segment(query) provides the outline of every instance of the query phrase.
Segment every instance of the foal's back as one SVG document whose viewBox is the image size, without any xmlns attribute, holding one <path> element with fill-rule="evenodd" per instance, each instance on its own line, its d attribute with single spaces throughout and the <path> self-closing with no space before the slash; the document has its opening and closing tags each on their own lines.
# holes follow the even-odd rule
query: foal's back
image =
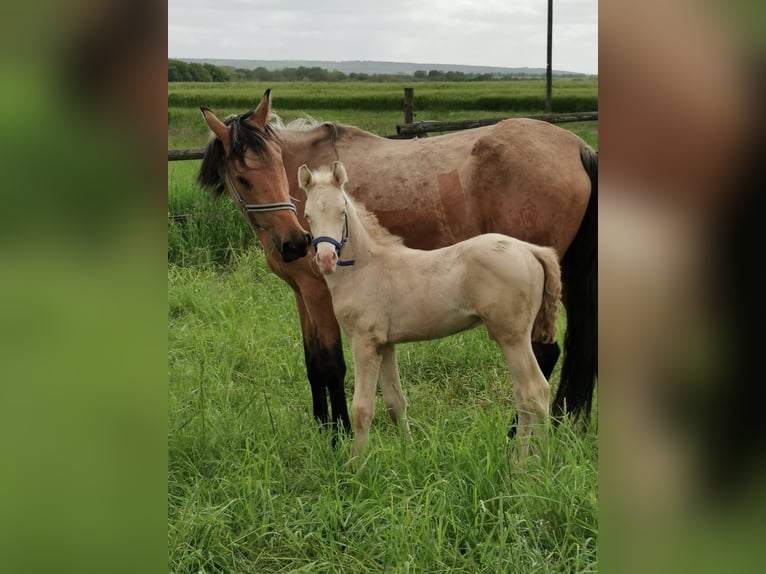
<svg viewBox="0 0 766 574">
<path fill-rule="evenodd" d="M 389 343 L 396 343 L 439 338 L 468 329 L 488 320 L 506 322 L 530 328 L 539 309 L 545 276 L 541 266 L 525 242 L 499 234 L 486 234 L 438 250 L 426 251 L 410 249 L 400 245 L 379 246 L 373 250 L 370 263 L 355 270 L 354 276 L 344 288 L 340 285 L 335 297 L 335 308 L 342 325 L 353 319 L 356 329 L 374 330 Z"/>
</svg>

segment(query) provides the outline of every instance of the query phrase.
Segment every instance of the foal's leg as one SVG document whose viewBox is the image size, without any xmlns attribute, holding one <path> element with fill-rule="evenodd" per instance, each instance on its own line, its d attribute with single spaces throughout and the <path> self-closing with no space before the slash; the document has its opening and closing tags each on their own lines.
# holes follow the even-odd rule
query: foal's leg
<svg viewBox="0 0 766 574">
<path fill-rule="evenodd" d="M 354 359 L 355 377 L 354 392 L 352 406 L 354 438 L 354 443 L 352 464 L 356 467 L 360 455 L 368 437 L 370 425 L 374 415 L 377 383 L 381 362 L 381 353 L 378 345 L 366 338 L 356 337 L 351 339 L 351 345 Z"/>
<path fill-rule="evenodd" d="M 532 342 L 532 348 L 538 364 L 546 380 L 550 381 L 551 376 L 560 355 L 560 349 L 557 343 L 552 343 Z M 517 412 L 508 433 L 508 438 L 514 438 L 516 433 L 519 422 L 518 417 Z"/>
<path fill-rule="evenodd" d="M 410 431 L 407 416 L 407 402 L 402 392 L 395 354 L 395 347 L 392 343 L 383 347 L 382 352 L 382 358 L 380 374 L 380 382 L 384 403 L 390 418 L 394 423 L 398 423 L 400 427 L 409 437 Z"/>
<path fill-rule="evenodd" d="M 532 350 L 531 342 L 511 341 L 503 341 L 498 341 L 503 351 L 511 372 L 514 396 L 517 407 L 519 443 L 518 456 L 524 456 L 528 451 L 530 441 L 533 435 L 538 434 L 547 426 L 549 415 L 549 409 L 550 387 L 538 365 Z"/>
</svg>

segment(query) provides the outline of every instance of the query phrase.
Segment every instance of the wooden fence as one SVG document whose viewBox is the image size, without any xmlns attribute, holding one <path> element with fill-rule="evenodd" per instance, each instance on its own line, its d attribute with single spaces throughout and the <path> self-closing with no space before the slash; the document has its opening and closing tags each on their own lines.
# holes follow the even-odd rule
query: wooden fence
<svg viewBox="0 0 766 574">
<path fill-rule="evenodd" d="M 496 124 L 507 117 L 482 119 L 447 121 L 422 121 L 397 125 L 397 135 L 412 137 L 419 137 L 432 132 L 455 131 Z M 598 121 L 598 112 L 581 112 L 579 113 L 545 114 L 526 116 L 522 116 L 551 123 L 560 123 L 584 121 Z"/>
</svg>

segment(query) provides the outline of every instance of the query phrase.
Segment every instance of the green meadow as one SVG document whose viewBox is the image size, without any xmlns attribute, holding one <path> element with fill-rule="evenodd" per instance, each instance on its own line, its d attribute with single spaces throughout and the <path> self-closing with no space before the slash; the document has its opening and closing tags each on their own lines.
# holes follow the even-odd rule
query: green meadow
<svg viewBox="0 0 766 574">
<path fill-rule="evenodd" d="M 396 134 L 396 125 L 403 123 L 403 87 L 413 87 L 414 93 L 415 121 L 424 120 L 443 121 L 465 119 L 507 117 L 543 113 L 545 97 L 545 83 L 541 80 L 432 83 L 384 83 L 362 82 L 310 83 L 301 82 L 281 83 L 240 82 L 227 84 L 213 83 L 172 83 L 168 85 L 168 148 L 200 147 L 205 143 L 207 131 L 200 118 L 199 107 L 208 107 L 220 117 L 233 113 L 242 113 L 255 107 L 266 89 L 272 89 L 272 104 L 275 112 L 286 122 L 306 115 L 316 119 L 352 124 L 382 136 Z M 598 104 L 598 86 L 596 80 L 560 80 L 553 83 L 553 112 L 577 112 L 596 111 Z M 576 125 L 564 124 L 567 128 L 580 133 L 592 146 L 597 147 L 597 122 L 583 122 Z"/>
<path fill-rule="evenodd" d="M 199 161 L 169 162 L 168 185 L 168 369 L 169 391 L 168 458 L 168 570 L 175 573 L 340 572 L 521 572 L 597 572 L 598 509 L 597 404 L 592 421 L 583 432 L 565 420 L 533 457 L 515 465 L 507 432 L 515 413 L 505 359 L 482 328 L 437 341 L 400 345 L 397 349 L 403 388 L 409 404 L 413 441 L 405 442 L 379 402 L 365 457 L 357 472 L 349 468 L 351 441 L 344 437 L 334 449 L 328 432 L 320 430 L 313 419 L 297 313 L 290 288 L 268 270 L 259 245 L 230 201 L 215 202 L 193 185 Z M 402 117 L 402 84 L 347 83 L 345 84 L 169 84 L 168 148 L 201 147 L 208 137 L 197 106 L 208 106 L 221 116 L 252 109 L 266 88 L 272 88 L 274 110 L 286 121 L 302 115 L 354 124 L 383 135 L 393 134 Z M 540 89 L 532 81 L 442 85 L 415 84 L 416 119 L 456 119 L 541 113 L 542 108 L 518 109 L 528 105 L 521 100 L 501 110 L 473 108 L 469 101 Z M 597 121 L 575 125 L 563 124 L 597 147 Z M 586 100 L 597 93 L 595 82 L 571 82 Z M 353 386 L 353 365 L 347 348 L 346 391 L 349 405 Z M 391 109 L 374 106 L 390 97 Z M 172 216 L 190 214 L 183 224 Z M 365 94 L 376 104 L 363 104 Z M 555 390 L 558 367 L 551 381 Z"/>
</svg>

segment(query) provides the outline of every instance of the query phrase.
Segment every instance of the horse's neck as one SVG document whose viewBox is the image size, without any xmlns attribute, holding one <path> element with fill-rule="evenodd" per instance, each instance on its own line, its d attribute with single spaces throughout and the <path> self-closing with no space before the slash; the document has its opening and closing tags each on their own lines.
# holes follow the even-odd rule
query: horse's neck
<svg viewBox="0 0 766 574">
<path fill-rule="evenodd" d="M 300 165 L 306 164 L 313 169 L 325 165 L 331 165 L 339 156 L 334 149 L 332 140 L 328 136 L 325 127 L 319 126 L 307 131 L 285 129 L 279 132 L 280 144 L 284 166 L 290 182 L 291 195 L 305 201 L 305 194 L 297 184 L 297 172 Z"/>
<path fill-rule="evenodd" d="M 338 160 L 342 161 L 348 166 L 356 156 L 364 157 L 368 145 L 378 145 L 380 140 L 389 141 L 352 126 L 335 126 L 334 132 L 322 124 L 305 131 L 288 129 L 278 132 L 281 143 L 283 160 L 289 176 L 302 164 L 308 164 L 312 169 L 324 165 L 331 165 L 333 161 Z M 352 156 L 347 153 L 350 147 L 354 150 Z"/>
<path fill-rule="evenodd" d="M 286 128 L 279 132 L 279 137 L 281 144 L 282 154 L 286 167 L 288 163 L 295 164 L 296 170 L 298 166 L 304 163 L 308 164 L 312 169 L 322 165 L 330 165 L 335 160 L 339 159 L 338 145 L 346 139 L 346 130 L 332 130 L 324 124 L 320 124 L 314 127 L 303 130 Z"/>
</svg>

